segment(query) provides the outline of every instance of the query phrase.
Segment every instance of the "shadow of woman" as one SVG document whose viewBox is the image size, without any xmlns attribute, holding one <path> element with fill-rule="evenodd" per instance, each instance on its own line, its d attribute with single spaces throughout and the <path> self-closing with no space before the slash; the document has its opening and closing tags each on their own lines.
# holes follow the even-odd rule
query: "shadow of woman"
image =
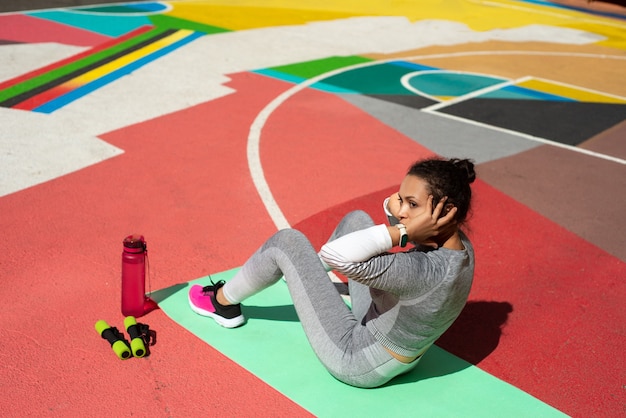
<svg viewBox="0 0 626 418">
<path fill-rule="evenodd" d="M 513 306 L 507 302 L 483 301 L 469 301 L 457 319 L 447 331 L 437 340 L 436 345 L 472 364 L 477 365 L 491 353 L 498 346 L 502 332 L 502 328 L 506 323 L 510 314 L 513 310 Z"/>
</svg>

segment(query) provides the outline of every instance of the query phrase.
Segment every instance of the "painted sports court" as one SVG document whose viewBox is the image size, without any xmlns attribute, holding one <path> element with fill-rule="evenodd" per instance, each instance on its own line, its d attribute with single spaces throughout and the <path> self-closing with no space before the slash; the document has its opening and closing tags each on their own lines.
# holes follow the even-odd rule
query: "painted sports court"
<svg viewBox="0 0 626 418">
<path fill-rule="evenodd" d="M 0 296 L 0 409 L 5 417 L 143 416 L 148 417 L 247 416 L 274 417 L 422 416 L 433 417 L 623 417 L 626 412 L 625 332 L 626 264 L 626 10 L 617 4 L 580 1 L 447 0 L 381 1 L 199 0 L 92 4 L 97 2 L 33 2 L 33 9 L 6 2 L 0 14 Z M 305 338 L 283 282 L 243 303 L 248 325 L 231 331 L 192 313 L 186 302 L 190 284 L 230 278 L 257 247 L 279 228 L 302 229 L 319 249 L 345 212 L 362 208 L 384 223 L 381 201 L 396 189 L 412 161 L 433 155 L 473 158 L 477 164 L 473 211 L 468 232 L 476 251 L 476 272 L 470 300 L 459 318 L 412 372 L 379 389 L 357 389 L 335 381 L 320 365 Z M 150 249 L 147 291 L 160 308 L 138 318 L 158 335 L 147 358 L 118 359 L 93 326 L 101 318 L 122 330 L 120 269 L 123 237 L 143 233 Z"/>
</svg>

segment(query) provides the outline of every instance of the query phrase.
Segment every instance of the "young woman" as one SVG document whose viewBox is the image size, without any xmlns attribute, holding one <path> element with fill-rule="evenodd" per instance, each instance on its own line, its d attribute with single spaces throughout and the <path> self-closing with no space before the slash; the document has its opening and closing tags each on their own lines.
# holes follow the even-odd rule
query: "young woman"
<svg viewBox="0 0 626 418">
<path fill-rule="evenodd" d="M 411 166 L 398 191 L 385 200 L 384 207 L 392 225 L 376 225 L 366 213 L 359 211 L 349 213 L 341 222 L 318 254 L 305 236 L 297 230 L 287 229 L 278 231 L 259 248 L 228 283 L 220 282 L 207 286 L 194 285 L 189 292 L 190 307 L 198 314 L 211 317 L 223 327 L 233 328 L 246 322 L 241 312 L 240 302 L 284 278 L 298 315 L 311 346 L 321 362 L 334 377 L 349 385 L 367 388 L 383 385 L 393 378 L 414 368 L 423 354 L 455 320 L 466 303 L 473 277 L 474 255 L 471 243 L 459 228 L 467 216 L 471 198 L 470 184 L 475 180 L 474 164 L 469 160 L 449 159 L 429 159 L 417 162 Z M 334 269 L 348 277 L 352 309 L 347 306 L 327 275 L 327 269 Z M 388 252 L 395 246 L 401 247 L 400 251 Z M 413 243 L 414 247 L 405 249 L 407 242 Z"/>
</svg>

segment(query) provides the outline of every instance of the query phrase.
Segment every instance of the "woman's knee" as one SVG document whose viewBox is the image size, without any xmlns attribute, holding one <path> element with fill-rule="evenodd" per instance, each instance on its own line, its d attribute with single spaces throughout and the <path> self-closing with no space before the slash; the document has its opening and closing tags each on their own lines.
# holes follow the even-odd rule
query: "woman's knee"
<svg viewBox="0 0 626 418">
<path fill-rule="evenodd" d="M 356 223 L 360 225 L 365 224 L 373 224 L 373 220 L 372 219 L 368 213 L 362 210 L 354 210 L 347 214 L 346 217 L 350 219 L 350 221 Z"/>
<path fill-rule="evenodd" d="M 343 219 L 338 228 L 341 234 L 343 234 L 367 228 L 374 225 L 374 221 L 372 219 L 369 214 L 362 210 L 356 210 L 348 213 Z"/>
<path fill-rule="evenodd" d="M 302 232 L 295 229 L 290 228 L 286 228 L 278 231 L 270 238 L 271 244 L 280 248 L 287 249 L 307 247 L 313 248 L 309 240 Z"/>
</svg>

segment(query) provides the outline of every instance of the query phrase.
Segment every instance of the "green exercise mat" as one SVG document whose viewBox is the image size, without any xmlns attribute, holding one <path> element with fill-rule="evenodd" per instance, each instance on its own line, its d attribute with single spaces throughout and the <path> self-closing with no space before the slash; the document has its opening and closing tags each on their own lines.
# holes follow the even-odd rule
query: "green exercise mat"
<svg viewBox="0 0 626 418">
<path fill-rule="evenodd" d="M 286 284 L 282 281 L 245 301 L 241 309 L 248 322 L 240 328 L 228 329 L 221 327 L 210 318 L 199 316 L 189 309 L 187 294 L 192 284 L 210 284 L 208 276 L 188 283 L 179 284 L 154 292 L 150 295 L 170 318 L 313 414 L 320 417 L 369 416 L 401 417 L 410 416 L 443 417 L 487 417 L 491 416 L 540 417 L 565 416 L 561 412 L 511 385 L 491 375 L 436 346 L 431 347 L 413 371 L 395 379 L 383 387 L 372 389 L 362 389 L 349 386 L 334 379 L 319 362 L 308 343 L 293 306 Z M 213 281 L 232 279 L 238 268 L 211 275 Z"/>
</svg>

